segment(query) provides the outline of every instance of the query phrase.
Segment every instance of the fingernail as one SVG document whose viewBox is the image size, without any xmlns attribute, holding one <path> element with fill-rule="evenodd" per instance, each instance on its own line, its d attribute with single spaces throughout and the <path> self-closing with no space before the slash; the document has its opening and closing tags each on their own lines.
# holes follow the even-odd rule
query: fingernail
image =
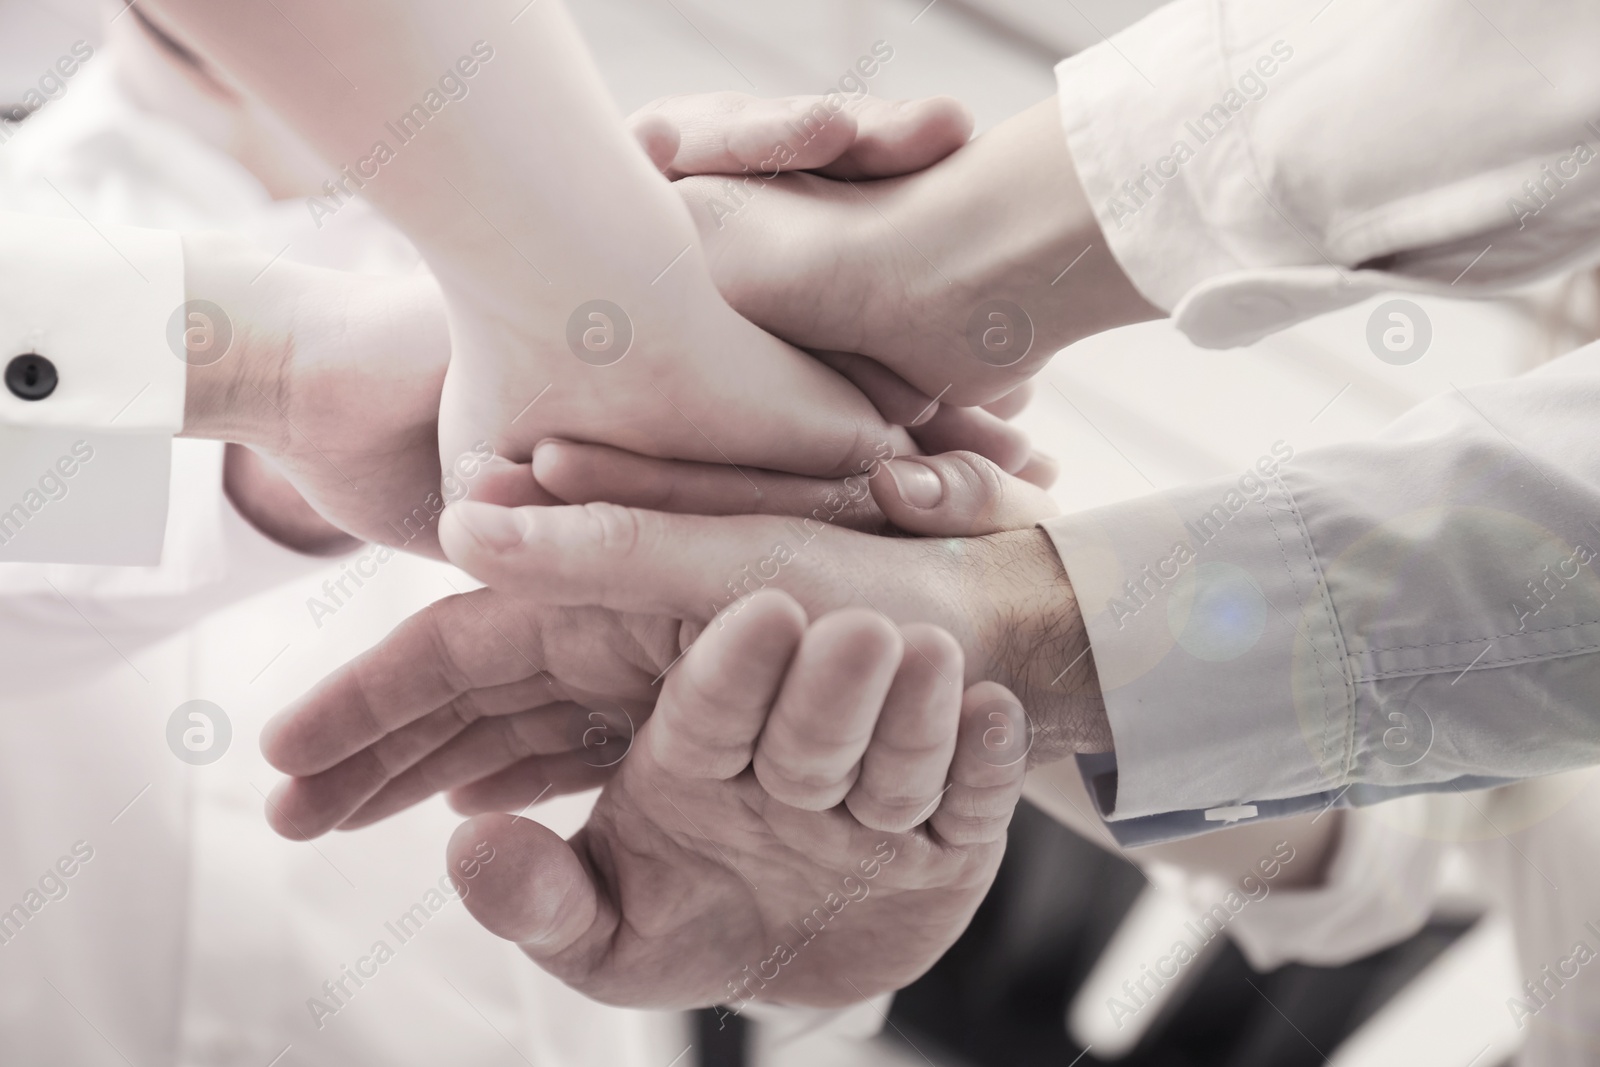
<svg viewBox="0 0 1600 1067">
<path fill-rule="evenodd" d="M 926 465 L 913 461 L 896 459 L 888 461 L 886 465 L 901 500 L 909 507 L 920 509 L 932 508 L 940 503 L 944 495 L 944 487 L 938 475 Z"/>
<path fill-rule="evenodd" d="M 474 501 L 466 501 L 454 505 L 457 520 L 468 534 L 492 551 L 505 551 L 520 545 L 524 538 L 524 530 L 515 510 Z"/>
</svg>

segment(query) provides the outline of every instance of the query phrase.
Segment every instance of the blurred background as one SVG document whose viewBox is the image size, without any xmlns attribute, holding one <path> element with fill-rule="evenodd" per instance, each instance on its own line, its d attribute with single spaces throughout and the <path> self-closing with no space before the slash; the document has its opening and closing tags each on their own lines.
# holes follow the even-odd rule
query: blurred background
<svg viewBox="0 0 1600 1067">
<path fill-rule="evenodd" d="M 969 932 L 930 973 L 896 998 L 881 1035 L 867 1040 L 769 1033 L 756 1024 L 717 1030 L 702 1019 L 596 1012 L 592 1025 L 636 1029 L 639 1046 L 676 1065 L 1060 1065 L 1378 1065 L 1492 1067 L 1513 1054 L 1517 1040 L 1502 1005 L 1516 974 L 1506 932 L 1463 883 L 1420 935 L 1370 958 L 1337 968 L 1291 966 L 1256 975 L 1231 945 L 1209 955 L 1158 1007 L 1114 1028 L 1100 1005 L 1190 917 L 1183 904 L 1150 887 L 1140 871 L 1028 807 L 1019 814 L 1006 867 Z M 1432 349 L 1415 364 L 1391 367 L 1375 358 L 1364 340 L 1371 303 L 1330 315 L 1243 350 L 1198 351 L 1163 322 L 1126 329 L 1075 345 L 1054 360 L 1021 424 L 1063 467 L 1055 493 L 1064 509 L 1084 508 L 1244 468 L 1281 438 L 1298 451 L 1373 433 L 1418 401 L 1447 389 L 1511 375 L 1596 336 L 1593 281 L 1579 277 L 1491 304 L 1418 299 L 1434 323 Z M 730 89 L 763 95 L 824 92 L 878 40 L 894 49 L 870 91 L 886 99 L 948 93 L 974 108 L 980 132 L 1054 92 L 1053 64 L 1158 6 L 1150 0 L 662 0 L 569 0 L 624 112 L 665 94 Z M 470 586 L 470 580 L 445 566 L 407 559 L 388 565 L 347 608 L 317 628 L 304 607 L 326 574 L 271 591 L 206 622 L 199 632 L 204 665 L 188 693 L 228 708 L 239 743 L 223 762 L 193 772 L 186 788 L 234 798 L 238 818 L 223 828 L 265 872 L 297 846 L 273 837 L 259 817 L 259 791 L 273 780 L 253 741 L 264 718 L 420 605 Z M 329 868 L 374 871 L 361 890 L 350 885 L 345 920 L 368 928 L 396 910 L 405 891 L 432 880 L 451 815 L 439 801 L 367 831 L 319 842 Z M 0 108 L 21 104 L 40 73 L 75 40 L 97 41 L 99 17 L 94 0 L 0 1 Z M 500 1019 L 492 1024 L 522 1062 L 566 1062 L 535 1050 L 540 1019 Z M 583 797 L 548 804 L 540 816 L 565 833 L 583 822 Z M 467 1011 L 441 1017 L 422 1004 L 402 1021 L 420 1028 L 483 1025 Z M 372 990 L 365 1011 L 404 993 L 400 980 Z M 395 967 L 448 966 L 420 949 Z M 438 936 L 487 938 L 467 922 Z M 334 878 L 314 861 L 305 877 Z"/>
</svg>

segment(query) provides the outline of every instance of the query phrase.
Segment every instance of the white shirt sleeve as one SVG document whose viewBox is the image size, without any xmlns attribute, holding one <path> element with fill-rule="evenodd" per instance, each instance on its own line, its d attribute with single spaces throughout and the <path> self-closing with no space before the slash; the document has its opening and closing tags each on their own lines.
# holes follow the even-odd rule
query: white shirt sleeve
<svg viewBox="0 0 1600 1067">
<path fill-rule="evenodd" d="M 1600 714 L 1594 700 L 1600 669 L 1600 445 L 1592 427 L 1600 402 L 1599 342 L 1516 379 L 1448 393 L 1415 408 L 1376 439 L 1297 453 L 1283 447 L 1238 478 L 1194 485 L 1044 522 L 1080 601 L 1115 743 L 1115 780 L 1092 790 L 1115 821 L 1189 812 L 1139 840 L 1203 831 L 1243 819 L 1345 803 L 1364 804 L 1415 791 L 1472 788 L 1600 763 Z M 1288 798 L 1310 802 L 1286 809 L 1265 803 Z"/>
<path fill-rule="evenodd" d="M 1058 66 L 1061 108 L 1074 164 L 1114 255 L 1137 287 L 1200 346 L 1245 345 L 1295 322 L 1395 289 L 1466 295 L 1500 290 L 1600 260 L 1600 123 L 1600 6 L 1581 0 L 1494 6 L 1439 0 L 1176 0 L 1130 28 Z"/>
<path fill-rule="evenodd" d="M 8 372 L 0 396 L 0 561 L 140 565 L 158 563 L 166 520 L 172 437 L 182 428 L 187 368 L 183 348 L 185 283 L 181 243 L 178 234 L 0 212 L 0 368 Z"/>
</svg>

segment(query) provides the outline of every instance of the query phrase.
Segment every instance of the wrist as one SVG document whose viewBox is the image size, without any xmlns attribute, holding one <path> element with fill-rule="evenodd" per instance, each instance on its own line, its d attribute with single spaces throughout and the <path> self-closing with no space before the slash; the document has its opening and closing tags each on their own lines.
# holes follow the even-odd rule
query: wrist
<svg viewBox="0 0 1600 1067">
<path fill-rule="evenodd" d="M 183 235 L 186 300 L 185 330 L 182 340 L 187 366 L 183 436 L 231 441 L 271 450 L 283 437 L 281 410 L 291 347 L 293 290 L 281 277 L 271 277 L 280 267 L 244 239 L 226 233 L 204 232 Z"/>
<path fill-rule="evenodd" d="M 985 536 L 986 551 L 964 555 L 959 562 L 964 581 L 974 583 L 964 600 L 977 606 L 969 639 L 968 682 L 987 678 L 1007 686 L 1023 703 L 1035 731 L 1029 754 L 1030 765 L 1048 764 L 1081 752 L 1104 752 L 1114 747 L 1087 632 L 1073 588 L 1049 537 L 1037 527 Z"/>
<path fill-rule="evenodd" d="M 999 393 L 1030 376 L 1058 350 L 1086 336 L 1165 315 L 1140 294 L 1112 254 L 1074 168 L 1055 98 L 1050 98 L 988 132 L 942 162 L 907 179 L 882 205 L 886 232 L 881 239 L 907 241 L 937 268 L 879 280 L 881 285 L 905 287 L 897 300 L 878 293 L 877 306 L 902 308 L 904 321 L 875 324 L 882 329 L 966 340 L 970 318 L 986 301 L 1003 300 L 1019 306 L 1028 317 L 1034 338 L 1026 356 L 996 380 Z M 992 395 L 956 395 L 959 385 L 949 398 L 958 403 L 985 402 Z"/>
</svg>

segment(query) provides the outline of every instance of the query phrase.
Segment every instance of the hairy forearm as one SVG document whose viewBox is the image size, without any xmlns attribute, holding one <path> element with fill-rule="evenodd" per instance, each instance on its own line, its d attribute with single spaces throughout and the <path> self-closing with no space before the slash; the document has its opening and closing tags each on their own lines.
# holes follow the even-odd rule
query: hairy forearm
<svg viewBox="0 0 1600 1067">
<path fill-rule="evenodd" d="M 1052 763 L 1082 752 L 1103 752 L 1112 749 L 1112 739 L 1089 642 L 1074 591 L 1048 537 L 1037 527 L 989 536 L 995 551 L 969 554 L 957 562 L 974 619 L 980 620 L 969 640 L 977 647 L 979 673 L 1008 687 L 1024 704 L 1034 731 L 1028 755 L 1031 766 Z"/>
</svg>

